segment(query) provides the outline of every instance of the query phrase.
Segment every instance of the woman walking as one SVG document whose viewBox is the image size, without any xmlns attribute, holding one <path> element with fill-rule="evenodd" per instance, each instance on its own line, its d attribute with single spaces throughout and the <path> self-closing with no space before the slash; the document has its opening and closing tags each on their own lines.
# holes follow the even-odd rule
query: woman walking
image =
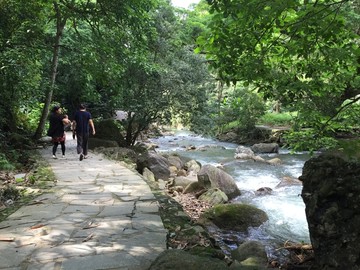
<svg viewBox="0 0 360 270">
<path fill-rule="evenodd" d="M 52 137 L 53 148 L 52 149 L 52 157 L 57 160 L 57 158 L 56 154 L 59 143 L 61 145 L 62 157 L 65 158 L 65 142 L 66 134 L 65 136 L 64 126 L 71 124 L 71 122 L 66 115 L 64 115 L 63 116 L 61 107 L 57 106 L 54 106 L 51 112 L 49 121 L 50 123 L 49 129 L 47 135 Z"/>
</svg>

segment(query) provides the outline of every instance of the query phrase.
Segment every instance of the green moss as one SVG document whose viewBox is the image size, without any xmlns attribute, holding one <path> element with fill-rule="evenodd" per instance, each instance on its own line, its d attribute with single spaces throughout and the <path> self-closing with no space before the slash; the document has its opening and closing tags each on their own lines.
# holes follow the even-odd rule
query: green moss
<svg viewBox="0 0 360 270">
<path fill-rule="evenodd" d="M 268 220 L 267 214 L 263 211 L 253 206 L 245 204 L 227 204 L 223 205 L 217 205 L 210 209 L 204 213 L 203 217 L 210 220 L 221 229 L 230 230 L 242 231 L 246 231 L 248 227 L 258 227 L 263 223 Z"/>
<path fill-rule="evenodd" d="M 194 247 L 190 250 L 189 251 L 190 254 L 198 256 L 209 257 L 221 259 L 224 259 L 224 253 L 223 253 L 219 250 L 209 246 L 210 247 L 197 246 L 195 247 Z"/>
</svg>

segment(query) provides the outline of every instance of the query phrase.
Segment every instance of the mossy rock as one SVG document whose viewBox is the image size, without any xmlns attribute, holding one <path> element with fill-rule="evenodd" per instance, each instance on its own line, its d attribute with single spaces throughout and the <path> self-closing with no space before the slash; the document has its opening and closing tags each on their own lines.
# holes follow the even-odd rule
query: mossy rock
<svg viewBox="0 0 360 270">
<path fill-rule="evenodd" d="M 214 247 L 208 246 L 209 247 L 201 246 L 194 246 L 192 249 L 188 250 L 189 253 L 193 255 L 198 256 L 208 257 L 217 258 L 223 260 L 225 257 L 224 253 L 221 250 L 213 248 Z"/>
<path fill-rule="evenodd" d="M 159 255 L 154 262 L 150 266 L 149 270 L 162 270 L 164 269 L 181 270 L 185 269 L 190 270 L 211 270 L 228 269 L 227 265 L 224 261 L 210 257 L 198 256 L 190 254 L 182 250 L 176 249 L 172 249 L 170 250 L 166 250 Z"/>
<path fill-rule="evenodd" d="M 208 190 L 199 197 L 199 199 L 208 203 L 212 205 L 214 205 L 228 202 L 228 198 L 226 194 L 224 192 L 217 188 L 213 188 L 209 190 Z"/>
<path fill-rule="evenodd" d="M 233 259 L 239 261 L 242 265 L 253 266 L 258 266 L 262 267 L 266 266 L 268 262 L 267 253 L 266 253 L 264 245 L 257 241 L 247 241 L 240 245 L 237 249 L 233 250 L 232 250 L 231 254 Z"/>
<path fill-rule="evenodd" d="M 119 122 L 115 120 L 111 119 L 108 119 L 104 120 L 96 121 L 95 125 L 96 131 L 96 133 L 95 138 L 103 140 L 113 141 L 117 142 L 118 146 L 125 146 L 126 144 L 123 136 L 121 133 L 123 130 Z"/>
<path fill-rule="evenodd" d="M 104 148 L 111 147 L 118 147 L 118 143 L 115 141 L 109 140 L 105 140 L 92 137 L 93 138 L 89 138 L 89 140 L 88 145 L 89 149 L 94 149 L 98 147 L 106 147 Z"/>
<path fill-rule="evenodd" d="M 186 186 L 183 192 L 184 194 L 191 193 L 195 193 L 204 189 L 204 187 L 198 182 L 194 182 L 190 183 L 187 187 Z"/>
<path fill-rule="evenodd" d="M 249 205 L 245 204 L 226 204 L 222 205 L 216 205 L 204 213 L 201 217 L 200 222 L 206 224 L 209 220 L 221 229 L 228 230 L 232 230 L 242 232 L 246 232 L 249 227 L 258 227 L 262 224 L 268 220 L 268 216 L 264 211 L 259 209 L 254 206 Z"/>
</svg>

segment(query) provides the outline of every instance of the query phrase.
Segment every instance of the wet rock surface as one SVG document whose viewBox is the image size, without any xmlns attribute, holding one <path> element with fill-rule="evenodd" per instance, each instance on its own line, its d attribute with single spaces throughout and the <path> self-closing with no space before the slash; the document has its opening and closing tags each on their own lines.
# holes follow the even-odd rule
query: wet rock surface
<svg viewBox="0 0 360 270">
<path fill-rule="evenodd" d="M 360 269 L 360 229 L 360 184 L 359 180 L 360 172 L 360 165 L 359 161 L 350 160 L 346 156 L 339 154 L 323 154 L 306 162 L 303 169 L 303 173 L 300 178 L 303 182 L 303 186 L 302 197 L 306 205 L 306 213 L 309 226 L 310 235 L 315 255 L 316 269 Z"/>
</svg>

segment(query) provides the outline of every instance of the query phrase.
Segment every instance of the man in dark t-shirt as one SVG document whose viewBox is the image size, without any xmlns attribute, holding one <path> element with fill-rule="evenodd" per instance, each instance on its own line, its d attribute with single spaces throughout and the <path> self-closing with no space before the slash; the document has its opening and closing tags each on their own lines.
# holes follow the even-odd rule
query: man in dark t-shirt
<svg viewBox="0 0 360 270">
<path fill-rule="evenodd" d="M 86 107 L 82 104 L 79 106 L 79 110 L 75 113 L 73 124 L 73 130 L 74 128 L 76 132 L 77 142 L 77 153 L 80 154 L 79 159 L 81 161 L 87 158 L 88 150 L 88 142 L 90 130 L 90 128 L 93 135 L 95 135 L 95 129 L 91 114 L 90 113 L 86 111 Z"/>
</svg>

